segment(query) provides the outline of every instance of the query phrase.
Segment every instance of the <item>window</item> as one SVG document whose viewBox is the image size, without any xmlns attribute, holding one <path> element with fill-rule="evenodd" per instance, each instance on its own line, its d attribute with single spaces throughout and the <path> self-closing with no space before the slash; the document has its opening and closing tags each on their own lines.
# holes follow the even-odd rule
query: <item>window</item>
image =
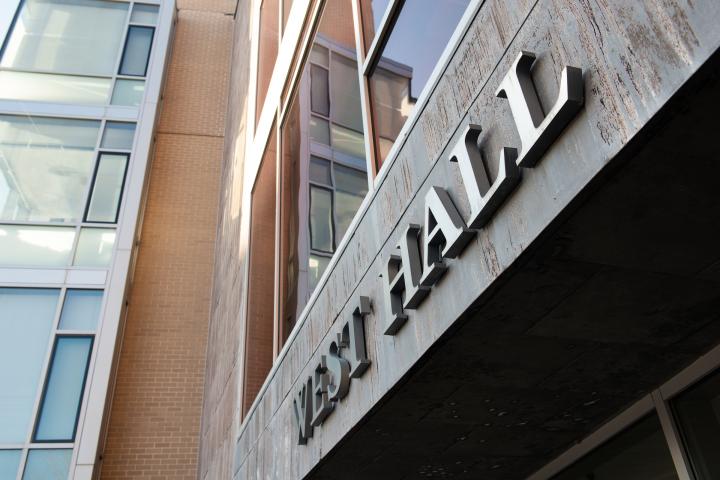
<svg viewBox="0 0 720 480">
<path fill-rule="evenodd" d="M 114 243 L 116 234 L 114 229 L 98 228 L 83 228 L 81 230 L 75 255 L 73 265 L 85 267 L 108 267 L 111 261 Z"/>
<path fill-rule="evenodd" d="M 84 192 L 92 175 L 96 144 L 100 128 L 100 121 L 0 115 L 0 221 L 22 220 L 33 221 L 71 222 L 82 218 Z"/>
<path fill-rule="evenodd" d="M 0 444 L 11 444 L 24 443 L 33 415 L 33 407 L 48 346 L 59 296 L 59 289 L 49 289 L 0 288 L 0 361 L 0 429 Z"/>
<path fill-rule="evenodd" d="M 553 478 L 553 480 L 574 480 L 597 479 L 629 480 L 646 479 L 669 480 L 678 478 L 659 420 L 656 415 L 651 415 L 632 426 L 586 456 Z"/>
<path fill-rule="evenodd" d="M 262 0 L 260 11 L 260 32 L 257 71 L 256 100 L 256 115 L 255 122 L 257 123 L 260 118 L 278 53 L 279 41 L 279 0 Z"/>
<path fill-rule="evenodd" d="M 150 27 L 130 26 L 121 63 L 120 70 L 120 75 L 139 76 L 145 76 L 147 71 L 150 51 L 154 33 L 154 28 Z"/>
<path fill-rule="evenodd" d="M 281 347 L 339 245 L 368 190 L 359 76 L 350 0 L 326 2 L 322 19 L 301 76 L 299 90 L 292 99 L 282 126 L 279 184 L 281 189 L 279 245 L 278 320 L 276 340 Z"/>
<path fill-rule="evenodd" d="M 673 409 L 679 425 L 688 453 L 693 471 L 697 480 L 702 480 L 720 478 L 720 459 L 717 455 L 716 447 L 720 436 L 720 373 L 716 373 L 704 381 L 680 395 L 673 403 Z"/>
<path fill-rule="evenodd" d="M 118 212 L 129 156 L 125 154 L 101 153 L 99 159 L 90 197 L 86 218 L 87 222 L 110 223 L 117 222 Z"/>
<path fill-rule="evenodd" d="M 19 469 L 24 479 L 66 479 L 72 450 L 67 448 L 48 448 L 48 444 L 57 443 L 59 447 L 74 441 L 81 404 L 103 297 L 103 290 L 23 288 L 0 288 L 0 365 L 0 478 L 14 479 Z M 34 404 L 39 393 L 41 398 L 36 410 Z"/>
<path fill-rule="evenodd" d="M 34 449 L 29 451 L 26 466 L 21 480 L 65 480 L 68 475 L 72 453 L 72 449 Z"/>
<path fill-rule="evenodd" d="M 386 38 L 379 38 L 375 52 L 367 52 L 373 60 L 365 73 L 368 77 L 374 130 L 375 154 L 378 168 L 382 164 L 405 122 L 414 108 L 415 102 L 425 87 L 441 55 L 469 4 L 469 0 L 415 0 L 411 2 L 391 2 L 385 1 L 372 1 L 362 12 L 369 19 L 363 18 L 364 33 L 366 45 L 370 45 L 381 28 L 379 23 L 388 8 L 392 9 L 387 15 L 389 28 Z"/>
<path fill-rule="evenodd" d="M 129 13 L 130 3 L 104 0 L 24 0 L 2 51 L 0 61 L 0 96 L 12 100 L 101 105 L 138 106 L 144 89 L 144 80 L 130 82 L 117 75 L 145 77 L 158 15 L 158 6 L 137 3 Z M 115 66 L 120 55 L 121 61 L 119 69 Z"/>
<path fill-rule="evenodd" d="M 93 340 L 93 336 L 57 336 L 50 364 L 48 378 L 43 395 L 34 437 L 35 442 L 61 441 L 70 442 L 74 441 L 77 422 Z"/>
</svg>

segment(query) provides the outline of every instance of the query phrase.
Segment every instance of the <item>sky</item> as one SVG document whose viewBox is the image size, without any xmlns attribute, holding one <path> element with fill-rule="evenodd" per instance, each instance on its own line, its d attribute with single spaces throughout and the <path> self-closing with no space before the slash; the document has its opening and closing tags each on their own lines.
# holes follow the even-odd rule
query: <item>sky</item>
<svg viewBox="0 0 720 480">
<path fill-rule="evenodd" d="M 0 0 L 0 44 L 1 44 L 6 35 L 11 22 L 18 4 L 20 0 Z"/>
</svg>

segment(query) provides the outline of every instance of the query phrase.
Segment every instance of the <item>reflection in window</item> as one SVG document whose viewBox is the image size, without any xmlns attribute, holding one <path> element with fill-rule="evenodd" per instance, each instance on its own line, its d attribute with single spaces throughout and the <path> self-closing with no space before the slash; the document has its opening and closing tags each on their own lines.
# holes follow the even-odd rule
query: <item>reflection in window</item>
<svg viewBox="0 0 720 480">
<path fill-rule="evenodd" d="M 93 331 L 97 328 L 103 295 L 103 290 L 69 289 L 66 293 L 58 329 L 60 330 Z"/>
<path fill-rule="evenodd" d="M 92 0 L 67 0 L 61 1 L 35 0 L 25 0 L 12 30 L 0 63 L 2 67 L 18 70 L 37 70 L 55 73 L 109 76 L 114 73 L 116 58 L 122 42 L 129 3 Z"/>
<path fill-rule="evenodd" d="M 333 215 L 332 192 L 323 188 L 312 186 L 310 188 L 310 228 L 311 248 L 317 250 L 331 253 L 334 249 L 334 228 Z"/>
<path fill-rule="evenodd" d="M 35 449 L 29 451 L 27 461 L 23 475 L 21 480 L 66 480 L 69 472 L 70 464 L 72 453 L 72 449 Z"/>
<path fill-rule="evenodd" d="M 8 71 L 0 71 L 0 97 L 11 100 L 96 105 L 106 105 L 110 96 L 111 79 L 96 77 L 23 72 L 6 70 Z"/>
<path fill-rule="evenodd" d="M 15 480 L 21 457 L 21 450 L 0 450 L 0 478 Z"/>
<path fill-rule="evenodd" d="M 146 75 L 154 32 L 154 28 L 150 27 L 130 26 L 128 32 L 119 73 L 122 75 L 139 76 L 144 76 Z"/>
<path fill-rule="evenodd" d="M 299 91 L 292 100 L 282 128 L 282 145 L 280 181 L 280 222 L 279 339 L 284 342 L 346 232 L 368 190 L 358 70 L 356 58 L 351 0 L 326 1 L 318 32 L 302 74 Z"/>
<path fill-rule="evenodd" d="M 380 54 L 379 60 L 370 75 L 370 95 L 372 104 L 376 141 L 376 154 L 379 166 L 383 161 L 413 107 L 416 100 L 425 87 L 441 55 L 467 7 L 470 0 L 448 0 L 441 2 L 434 0 L 415 0 L 404 3 Z"/>
<path fill-rule="evenodd" d="M 71 227 L 37 226 L 23 225 L 0 225 L 0 266 L 28 266 L 63 267 L 67 265 L 71 252 L 75 235 L 75 228 Z"/>
<path fill-rule="evenodd" d="M 48 372 L 48 377 L 39 412 L 39 418 L 36 428 L 34 438 L 35 442 L 52 441 L 74 441 L 77 422 L 93 340 L 92 336 L 59 336 L 56 340 Z"/>
<path fill-rule="evenodd" d="M 138 80 L 118 79 L 115 84 L 112 96 L 111 103 L 113 105 L 128 106 L 139 106 L 142 100 L 144 94 L 145 86 L 144 80 Z"/>
<path fill-rule="evenodd" d="M 720 458 L 717 453 L 717 445 L 720 438 L 720 374 L 716 373 L 701 383 L 681 395 L 672 403 L 689 455 L 696 480 L 707 480 L 720 478 Z"/>
<path fill-rule="evenodd" d="M 100 126 L 100 121 L 4 115 L 0 115 L 0 220 L 58 221 L 67 222 L 81 219 L 84 206 L 84 194 L 93 172 L 94 153 Z"/>
<path fill-rule="evenodd" d="M 360 2 L 361 16 L 364 40 L 366 48 L 369 49 L 376 35 L 380 28 L 380 24 L 390 3 L 390 0 L 366 0 Z"/>
<path fill-rule="evenodd" d="M 114 229 L 90 228 L 81 229 L 73 265 L 85 267 L 108 267 L 111 262 L 116 233 Z"/>
<path fill-rule="evenodd" d="M 133 143 L 136 125 L 135 123 L 113 122 L 107 122 L 105 128 L 102 139 L 101 146 L 103 148 L 122 150 L 131 150 Z"/>
<path fill-rule="evenodd" d="M 573 465 L 553 478 L 553 480 L 584 480 L 589 479 L 636 480 L 640 479 L 671 480 L 678 479 L 677 474 L 657 416 L 653 415 L 640 421 L 581 459 Z"/>
<path fill-rule="evenodd" d="M 86 221 L 93 222 L 113 223 L 117 222 L 118 211 L 121 197 L 128 159 L 128 155 L 122 154 L 102 153 L 99 158 L 97 169 L 90 197 Z"/>
<path fill-rule="evenodd" d="M 139 4 L 134 4 L 130 21 L 130 23 L 138 23 L 143 24 L 154 25 L 157 23 L 159 7 L 155 5 Z"/>
<path fill-rule="evenodd" d="M 50 289 L 0 288 L 0 365 L 0 440 L 0 444 L 25 443 L 32 416 L 33 408 L 49 341 L 59 296 L 59 289 Z"/>
<path fill-rule="evenodd" d="M 277 58 L 279 38 L 279 0 L 262 0 L 260 12 L 260 21 L 258 54 L 257 77 L 256 104 L 256 124 L 260 117 L 274 67 Z"/>
</svg>

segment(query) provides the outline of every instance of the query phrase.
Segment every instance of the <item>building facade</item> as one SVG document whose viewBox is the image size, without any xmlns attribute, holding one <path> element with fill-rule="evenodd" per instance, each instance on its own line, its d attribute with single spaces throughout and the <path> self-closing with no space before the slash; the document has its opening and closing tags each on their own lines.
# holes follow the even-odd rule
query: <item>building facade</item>
<svg viewBox="0 0 720 480">
<path fill-rule="evenodd" d="M 50 0 L 21 0 L 12 8 L 0 60 L 0 479 L 395 479 L 436 478 L 561 480 L 586 478 L 702 480 L 720 478 L 716 449 L 720 442 L 720 288 L 720 205 L 714 111 L 720 97 L 720 4 L 712 0 L 579 1 L 529 0 Z"/>
<path fill-rule="evenodd" d="M 709 1 L 580 2 L 266 0 L 241 4 L 232 63 L 238 96 L 230 99 L 228 134 L 234 150 L 226 152 L 220 210 L 209 340 L 199 477 L 204 479 L 375 478 L 561 479 L 590 478 L 710 479 L 719 476 L 712 452 L 720 439 L 715 411 L 720 353 L 717 325 L 717 196 L 711 184 L 717 147 L 702 139 L 713 130 L 710 106 L 718 100 L 718 3 Z M 365 159 L 366 186 L 350 182 L 337 167 L 364 168 L 346 156 Z"/>
</svg>

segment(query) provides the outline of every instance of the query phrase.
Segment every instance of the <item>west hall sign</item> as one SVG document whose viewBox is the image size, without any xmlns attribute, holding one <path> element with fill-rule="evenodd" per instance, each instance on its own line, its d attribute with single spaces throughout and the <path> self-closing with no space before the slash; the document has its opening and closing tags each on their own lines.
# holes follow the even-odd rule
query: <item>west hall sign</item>
<svg viewBox="0 0 720 480">
<path fill-rule="evenodd" d="M 521 140 L 521 150 L 505 146 L 501 151 L 497 178 L 491 184 L 484 167 L 478 145 L 480 125 L 468 125 L 448 156 L 448 161 L 457 163 L 470 206 L 469 218 L 463 219 L 445 188 L 431 186 L 424 199 L 424 226 L 411 224 L 406 227 L 396 247 L 386 260 L 383 277 L 388 315 L 384 331 L 385 335 L 395 335 L 408 320 L 407 310 L 417 309 L 449 267 L 446 260 L 456 258 L 478 231 L 486 225 L 503 202 L 521 182 L 520 168 L 532 168 L 584 104 L 584 89 L 581 68 L 569 67 L 563 68 L 557 100 L 548 113 L 544 113 L 536 92 L 531 72 L 536 54 L 523 51 L 518 56 L 496 92 L 496 96 L 507 99 Z M 351 317 L 342 327 L 294 397 L 293 406 L 298 428 L 298 444 L 306 444 L 315 427 L 319 427 L 349 391 L 351 380 L 362 376 L 370 364 L 365 347 L 364 318 L 370 311 L 370 298 L 360 295 Z"/>
</svg>

